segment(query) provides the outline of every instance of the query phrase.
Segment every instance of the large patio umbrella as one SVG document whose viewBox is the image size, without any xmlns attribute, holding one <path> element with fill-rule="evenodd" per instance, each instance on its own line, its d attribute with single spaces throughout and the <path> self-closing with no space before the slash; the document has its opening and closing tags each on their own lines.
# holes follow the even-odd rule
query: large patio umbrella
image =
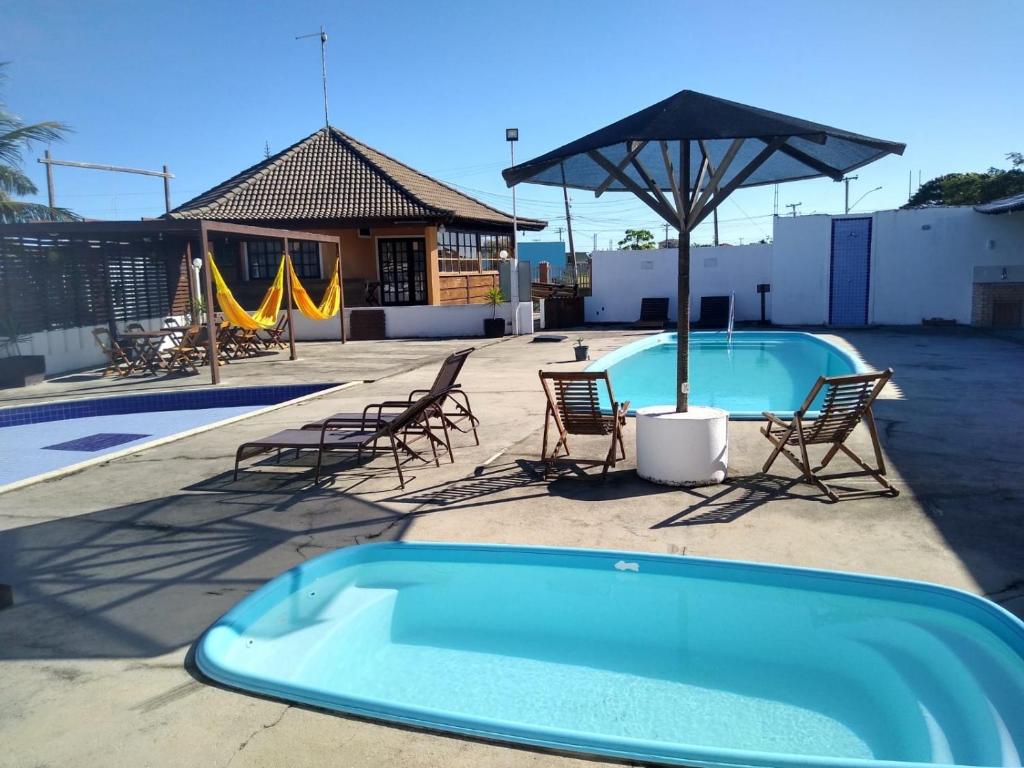
<svg viewBox="0 0 1024 768">
<path fill-rule="evenodd" d="M 502 171 L 509 187 L 523 182 L 590 190 L 598 196 L 607 191 L 630 191 L 680 232 L 678 251 L 678 313 L 677 412 L 688 411 L 689 257 L 690 233 L 736 189 L 825 176 L 838 181 L 849 172 L 891 153 L 902 154 L 906 145 L 873 138 L 695 92 L 686 90 L 534 159 Z"/>
</svg>

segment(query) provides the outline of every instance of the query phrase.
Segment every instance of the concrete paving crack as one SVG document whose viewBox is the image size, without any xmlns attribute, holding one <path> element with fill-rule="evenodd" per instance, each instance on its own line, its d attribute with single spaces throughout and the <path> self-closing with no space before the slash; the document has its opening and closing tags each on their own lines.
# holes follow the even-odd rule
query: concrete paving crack
<svg viewBox="0 0 1024 768">
<path fill-rule="evenodd" d="M 279 725 L 286 713 L 291 709 L 291 705 L 285 705 L 285 707 L 274 721 L 268 724 L 261 725 L 258 729 L 254 730 L 247 738 L 240 743 L 238 748 L 225 765 L 226 768 L 234 762 L 235 758 L 245 750 L 255 737 Z"/>
</svg>

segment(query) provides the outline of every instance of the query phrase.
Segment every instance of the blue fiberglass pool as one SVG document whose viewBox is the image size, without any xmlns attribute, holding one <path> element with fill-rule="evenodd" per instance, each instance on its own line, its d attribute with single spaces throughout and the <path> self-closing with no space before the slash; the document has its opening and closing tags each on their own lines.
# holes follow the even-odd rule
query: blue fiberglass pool
<svg viewBox="0 0 1024 768">
<path fill-rule="evenodd" d="M 691 332 L 690 337 L 690 402 L 695 405 L 714 406 L 728 411 L 733 419 L 760 419 L 763 411 L 772 411 L 787 419 L 798 408 L 818 377 L 856 373 L 864 369 L 849 353 L 815 335 L 799 332 L 774 332 L 735 332 L 730 344 L 724 332 Z M 663 333 L 629 344 L 595 361 L 587 370 L 609 370 L 616 399 L 630 401 L 631 409 L 675 403 L 677 333 Z"/>
<path fill-rule="evenodd" d="M 877 768 L 934 765 L 1019 766 L 1024 746 L 1024 624 L 987 600 L 935 585 L 821 571 L 639 553 L 478 545 L 387 543 L 352 547 L 323 555 L 277 577 L 237 605 L 202 636 L 195 653 L 198 665 L 211 678 L 237 688 L 340 711 L 489 738 L 631 759 L 705 766 Z"/>
</svg>

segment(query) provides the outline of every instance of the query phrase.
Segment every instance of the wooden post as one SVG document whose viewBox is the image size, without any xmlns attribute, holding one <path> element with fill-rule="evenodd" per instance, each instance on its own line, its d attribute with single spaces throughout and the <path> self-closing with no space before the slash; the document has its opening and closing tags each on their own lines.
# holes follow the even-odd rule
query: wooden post
<svg viewBox="0 0 1024 768">
<path fill-rule="evenodd" d="M 678 211 L 679 231 L 678 254 L 677 305 L 677 395 L 676 412 L 687 413 L 689 389 L 688 366 L 690 298 L 690 229 L 687 213 L 687 205 Z M 690 141 L 685 139 L 680 142 L 680 196 L 684 202 L 688 202 L 690 197 Z"/>
<path fill-rule="evenodd" d="M 200 244 L 204 266 L 204 274 L 206 324 L 208 337 L 207 344 L 208 361 L 211 369 L 211 383 L 215 385 L 220 383 L 219 359 L 216 324 L 214 318 L 214 296 L 208 237 L 205 222 L 200 221 Z"/>
<path fill-rule="evenodd" d="M 339 309 L 340 335 L 341 343 L 346 343 L 346 329 L 344 315 L 344 299 L 342 277 L 342 272 L 340 246 L 340 241 L 336 246 L 337 257 L 336 264 L 337 275 L 339 284 Z"/>
<path fill-rule="evenodd" d="M 293 361 L 297 359 L 294 328 L 293 321 L 293 300 L 291 280 L 292 274 L 292 265 L 290 260 L 289 247 L 289 243 L 287 238 L 282 238 L 283 249 L 282 258 L 288 260 L 285 266 L 285 288 L 287 303 L 286 307 L 287 321 L 289 332 L 289 350 L 290 354 L 289 359 Z"/>
<path fill-rule="evenodd" d="M 165 208 L 166 212 L 170 212 L 171 208 L 170 175 L 167 164 L 163 165 L 163 179 L 165 202 Z"/>
<path fill-rule="evenodd" d="M 47 187 L 48 197 L 48 204 L 50 208 L 56 208 L 54 179 L 53 172 L 53 166 L 51 162 L 51 155 L 49 150 L 45 150 L 44 153 L 46 168 Z"/>
</svg>

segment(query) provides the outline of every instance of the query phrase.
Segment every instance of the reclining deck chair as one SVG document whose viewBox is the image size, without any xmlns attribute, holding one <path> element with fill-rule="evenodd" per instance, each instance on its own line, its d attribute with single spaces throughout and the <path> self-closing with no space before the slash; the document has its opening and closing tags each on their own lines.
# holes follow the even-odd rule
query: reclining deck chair
<svg viewBox="0 0 1024 768">
<path fill-rule="evenodd" d="M 469 355 L 473 352 L 475 348 L 468 348 L 453 353 L 445 359 L 430 389 L 413 390 L 405 400 L 394 400 L 369 405 L 361 412 L 336 413 L 323 420 L 306 424 L 303 429 L 320 429 L 327 420 L 338 426 L 362 429 L 375 429 L 379 424 L 386 423 L 398 417 L 401 411 L 425 395 L 440 397 L 436 406 L 431 409 L 427 417 L 439 419 L 447 429 L 454 429 L 463 433 L 472 431 L 476 445 L 480 444 L 477 429 L 479 421 L 472 411 L 468 396 L 457 383 L 457 379 Z"/>
<path fill-rule="evenodd" d="M 818 487 L 833 503 L 839 501 L 838 497 L 818 475 L 841 450 L 848 456 L 891 495 L 896 496 L 900 492 L 885 479 L 886 471 L 871 406 L 892 375 L 892 368 L 881 372 L 819 378 L 790 422 L 786 422 L 769 412 L 763 414 L 769 423 L 759 431 L 775 446 L 762 471 L 766 473 L 780 454 L 790 460 L 803 474 L 805 481 Z M 844 443 L 861 421 L 867 426 L 872 442 L 877 468 L 872 468 Z M 808 445 L 829 445 L 819 467 L 812 469 L 807 450 Z M 805 415 L 823 387 L 825 394 L 817 419 L 809 420 Z M 797 446 L 799 456 L 789 449 Z"/>
<path fill-rule="evenodd" d="M 540 371 L 539 375 L 547 400 L 541 459 L 548 469 L 562 449 L 569 456 L 568 435 L 611 435 L 611 446 L 603 462 L 602 477 L 606 476 L 609 466 L 615 467 L 617 449 L 622 452 L 620 458 L 626 459 L 622 433 L 630 402 L 616 403 L 607 371 L 593 372 L 549 372 Z M 612 411 L 610 415 L 602 412 L 599 400 L 598 382 L 604 382 Z M 550 454 L 547 450 L 549 424 L 553 420 L 559 436 Z"/>
<path fill-rule="evenodd" d="M 413 457 L 426 461 L 419 453 L 410 447 L 411 438 L 426 437 L 432 451 L 435 465 L 439 466 L 437 451 L 438 444 L 446 447 L 454 463 L 446 426 L 442 421 L 443 440 L 432 432 L 429 422 L 429 411 L 438 405 L 444 395 L 428 395 L 416 401 L 393 419 L 369 429 L 344 429 L 344 423 L 337 424 L 330 419 L 325 420 L 319 430 L 301 429 L 284 430 L 264 438 L 243 443 L 237 448 L 234 471 L 234 480 L 238 478 L 239 464 L 243 459 L 277 449 L 279 461 L 281 450 L 317 450 L 315 484 L 319 484 L 324 454 L 331 451 L 355 452 L 360 459 L 364 450 L 376 455 L 378 441 L 387 440 L 395 462 L 402 490 L 405 486 L 399 454 L 399 449 Z"/>
<path fill-rule="evenodd" d="M 633 323 L 633 327 L 639 329 L 653 328 L 656 329 L 663 329 L 668 319 L 669 299 L 664 297 L 644 297 L 641 301 L 641 308 L 640 317 L 637 321 Z"/>
</svg>

